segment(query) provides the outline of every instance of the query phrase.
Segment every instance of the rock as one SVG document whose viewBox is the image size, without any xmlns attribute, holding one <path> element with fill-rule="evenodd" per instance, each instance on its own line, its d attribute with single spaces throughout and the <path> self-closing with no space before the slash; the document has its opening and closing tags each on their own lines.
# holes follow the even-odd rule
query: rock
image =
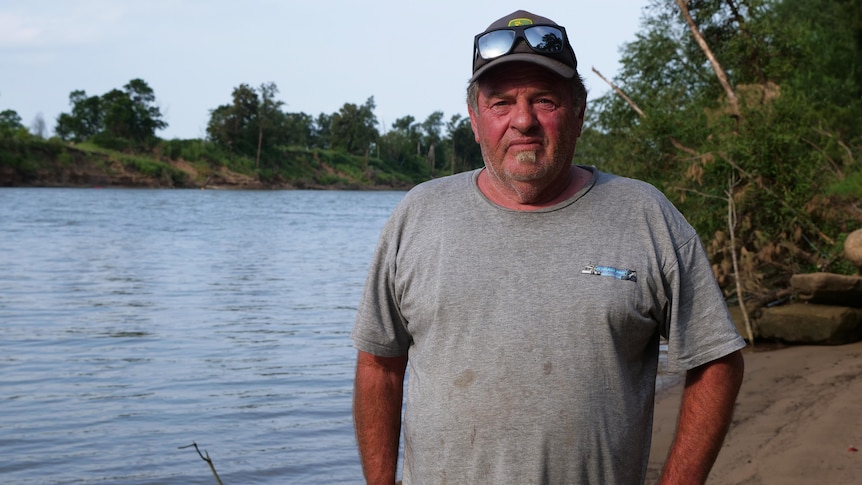
<svg viewBox="0 0 862 485">
<path fill-rule="evenodd" d="M 811 303 L 826 305 L 836 305 L 856 307 L 862 307 L 862 276 L 851 276 L 828 273 L 794 274 L 790 280 L 791 287 L 800 300 Z"/>
<path fill-rule="evenodd" d="M 856 342 L 862 340 L 862 309 L 825 305 L 797 303 L 789 305 L 765 308 L 756 323 L 755 338 L 774 339 L 789 343 L 817 344 L 838 345 Z"/>
<path fill-rule="evenodd" d="M 849 234 L 844 243 L 844 256 L 862 272 L 862 229 L 857 229 Z"/>
</svg>

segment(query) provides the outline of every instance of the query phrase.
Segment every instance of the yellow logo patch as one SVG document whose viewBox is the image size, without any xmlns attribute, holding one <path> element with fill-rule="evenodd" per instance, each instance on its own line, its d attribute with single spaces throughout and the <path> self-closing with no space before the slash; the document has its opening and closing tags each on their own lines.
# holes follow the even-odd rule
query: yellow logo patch
<svg viewBox="0 0 862 485">
<path fill-rule="evenodd" d="M 529 25 L 533 24 L 532 20 L 531 19 L 523 18 L 517 18 L 509 21 L 508 26 L 509 27 L 517 27 L 525 25 Z"/>
</svg>

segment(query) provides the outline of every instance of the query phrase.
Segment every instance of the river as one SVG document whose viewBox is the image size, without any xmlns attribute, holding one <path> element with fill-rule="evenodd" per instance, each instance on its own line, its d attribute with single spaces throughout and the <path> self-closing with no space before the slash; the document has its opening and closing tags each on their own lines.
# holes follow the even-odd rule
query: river
<svg viewBox="0 0 862 485">
<path fill-rule="evenodd" d="M 238 191 L 0 188 L 0 451 L 0 482 L 13 484 L 119 483 L 130 484 L 215 484 L 213 473 L 193 448 L 179 448 L 194 442 L 210 457 L 224 484 L 359 483 L 361 477 L 350 415 L 354 354 L 349 334 L 367 269 L 379 231 L 403 192 Z"/>
</svg>

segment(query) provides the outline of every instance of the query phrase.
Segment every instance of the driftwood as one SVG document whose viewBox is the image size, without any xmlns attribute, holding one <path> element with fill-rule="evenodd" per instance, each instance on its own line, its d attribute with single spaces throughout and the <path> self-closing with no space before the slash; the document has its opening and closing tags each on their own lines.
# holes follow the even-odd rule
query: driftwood
<svg viewBox="0 0 862 485">
<path fill-rule="evenodd" d="M 214 466 L 213 462 L 205 450 L 205 455 L 201 452 L 195 441 L 192 444 L 184 446 L 178 447 L 178 449 L 183 449 L 191 447 L 194 447 L 201 459 L 205 461 L 209 466 L 215 478 L 218 485 L 223 485 L 223 484 Z"/>
</svg>

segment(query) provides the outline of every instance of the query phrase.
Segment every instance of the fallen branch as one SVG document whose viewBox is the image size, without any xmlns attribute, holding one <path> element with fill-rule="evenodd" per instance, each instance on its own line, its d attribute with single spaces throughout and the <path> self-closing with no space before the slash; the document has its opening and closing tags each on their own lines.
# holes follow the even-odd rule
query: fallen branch
<svg viewBox="0 0 862 485">
<path fill-rule="evenodd" d="M 183 449 L 191 447 L 194 447 L 201 459 L 205 461 L 209 466 L 216 480 L 219 485 L 224 485 L 220 478 L 217 472 L 211 459 L 205 450 L 206 456 L 202 454 L 195 441 L 192 444 L 184 446 L 178 447 L 178 449 Z"/>
</svg>

